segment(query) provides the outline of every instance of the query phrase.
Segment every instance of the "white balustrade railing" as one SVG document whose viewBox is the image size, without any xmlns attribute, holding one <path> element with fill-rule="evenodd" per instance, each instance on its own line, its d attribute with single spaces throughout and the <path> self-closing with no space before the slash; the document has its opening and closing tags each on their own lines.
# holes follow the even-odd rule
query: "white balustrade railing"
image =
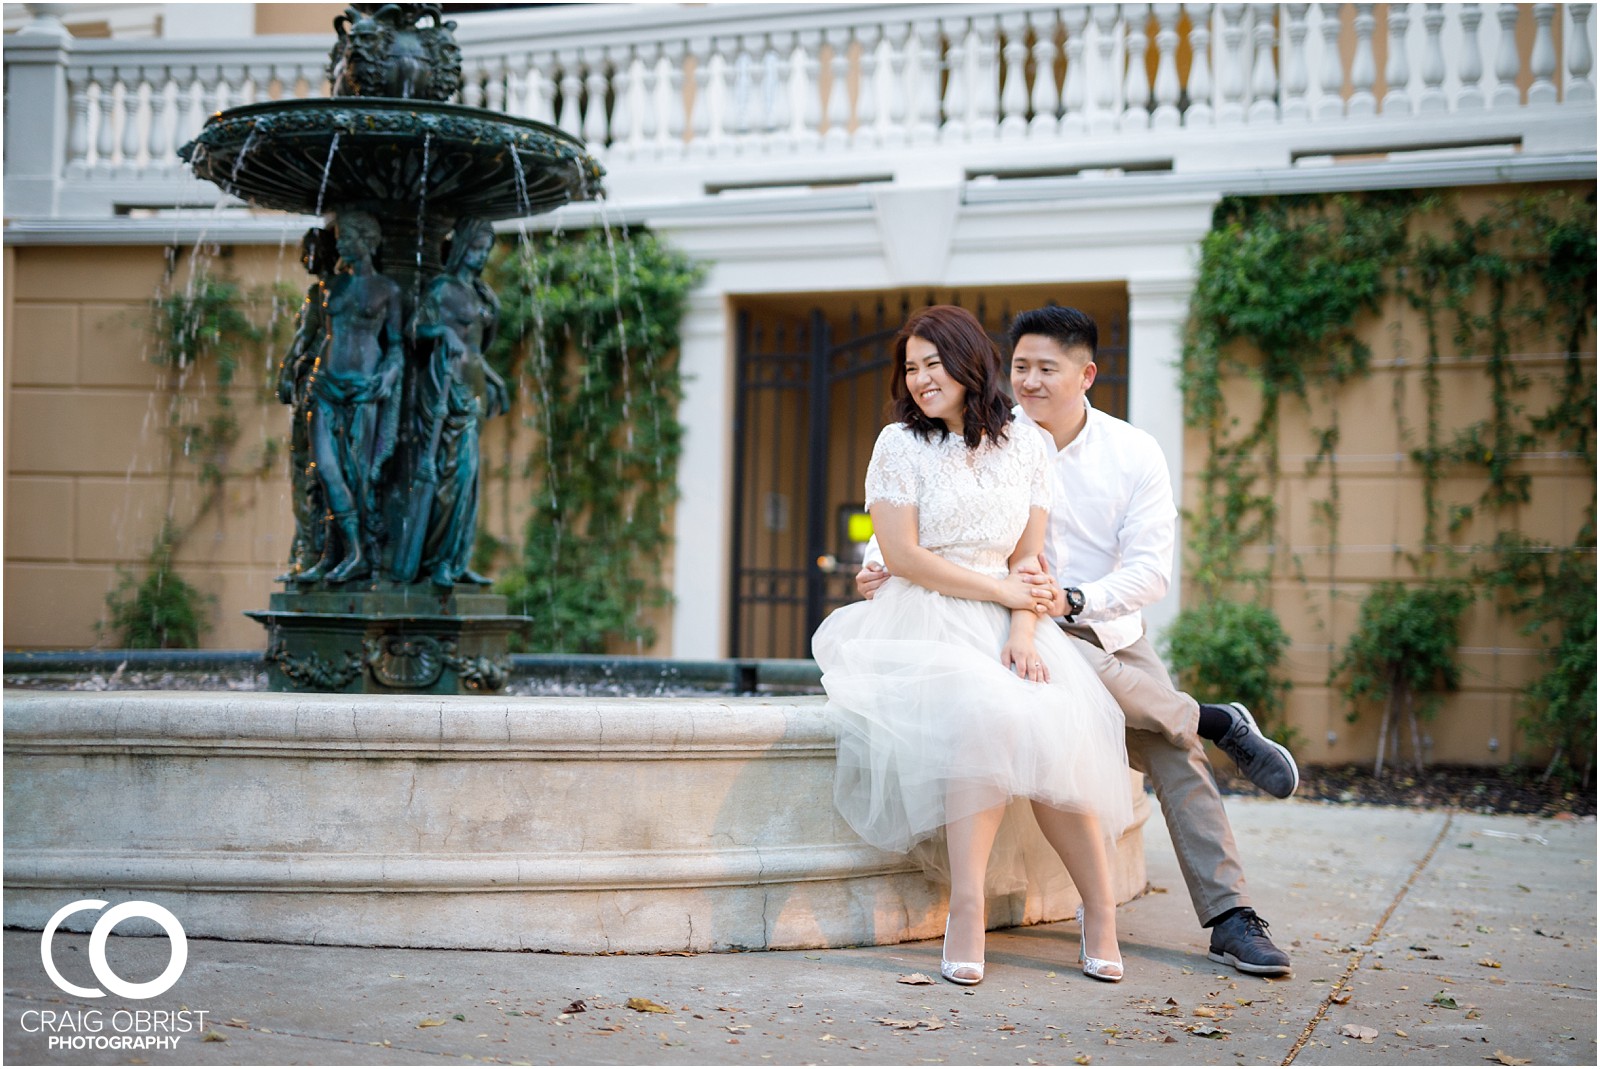
<svg viewBox="0 0 1600 1069">
<path fill-rule="evenodd" d="M 992 154 L 1038 146 L 1199 137 L 1181 131 L 1209 131 L 1214 156 L 1243 130 L 1343 130 L 1370 118 L 1382 125 L 1567 107 L 1594 110 L 1592 4 L 1041 4 L 962 4 L 551 8 L 462 18 L 457 34 L 465 60 L 460 102 L 550 123 L 581 136 L 614 174 L 708 159 L 769 163 L 775 176 L 793 156 L 903 158 L 904 149 L 993 146 Z M 53 110 L 66 134 L 41 144 L 8 136 L 7 171 L 73 183 L 183 180 L 174 149 L 195 135 L 208 115 L 229 106 L 273 98 L 326 95 L 327 38 L 261 38 L 224 42 L 45 40 L 35 25 L 6 40 L 7 128 L 18 108 Z M 1472 127 L 1463 122 L 1456 142 L 1472 140 Z"/>
</svg>

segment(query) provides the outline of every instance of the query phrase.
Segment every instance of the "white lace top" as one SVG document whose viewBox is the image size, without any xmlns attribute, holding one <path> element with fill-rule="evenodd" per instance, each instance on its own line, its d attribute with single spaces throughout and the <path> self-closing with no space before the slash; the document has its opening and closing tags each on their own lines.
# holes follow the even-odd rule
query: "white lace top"
<svg viewBox="0 0 1600 1069">
<path fill-rule="evenodd" d="M 1013 421 L 1003 442 L 985 441 L 974 451 L 957 434 L 925 442 L 903 423 L 892 423 L 884 428 L 877 439 L 865 480 L 866 504 L 913 505 L 918 509 L 918 544 L 958 564 L 993 577 L 1006 575 L 1010 556 L 1026 526 L 1031 506 L 1048 510 L 1051 500 L 1050 460 L 1041 435 L 1034 429 Z"/>
</svg>

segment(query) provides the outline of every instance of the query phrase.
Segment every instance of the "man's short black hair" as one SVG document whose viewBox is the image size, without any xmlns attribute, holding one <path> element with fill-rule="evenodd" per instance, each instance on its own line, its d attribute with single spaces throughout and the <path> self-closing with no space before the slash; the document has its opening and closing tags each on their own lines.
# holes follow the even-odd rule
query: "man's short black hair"
<svg viewBox="0 0 1600 1069">
<path fill-rule="evenodd" d="M 1008 335 L 1013 347 L 1023 335 L 1038 335 L 1050 338 L 1065 352 L 1078 348 L 1087 348 L 1091 361 L 1097 356 L 1098 330 L 1093 318 L 1079 309 L 1054 305 L 1044 307 L 1021 312 L 1014 317 L 1009 327 Z"/>
</svg>

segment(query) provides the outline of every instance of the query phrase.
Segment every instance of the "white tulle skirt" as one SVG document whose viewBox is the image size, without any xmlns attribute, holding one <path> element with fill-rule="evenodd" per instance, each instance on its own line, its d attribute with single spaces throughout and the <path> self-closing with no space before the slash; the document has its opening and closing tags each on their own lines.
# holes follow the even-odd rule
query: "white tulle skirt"
<svg viewBox="0 0 1600 1069">
<path fill-rule="evenodd" d="M 1038 842 L 1019 822 L 1031 821 L 1027 799 L 1060 809 L 1095 813 L 1109 844 L 1133 821 L 1122 713 L 1084 658 L 1054 624 L 1041 620 L 1034 645 L 1049 671 L 1049 683 L 1026 682 L 999 662 L 1010 627 L 1009 611 L 997 604 L 948 597 L 893 577 L 871 599 L 837 609 L 820 626 L 812 642 L 839 742 L 834 802 L 842 816 L 865 841 L 888 851 L 914 854 L 933 878 L 949 880 L 941 831 L 946 824 L 1013 800 L 990 860 L 989 890 L 1011 890 L 1026 881 L 1040 858 L 1019 856 L 1024 842 Z"/>
</svg>

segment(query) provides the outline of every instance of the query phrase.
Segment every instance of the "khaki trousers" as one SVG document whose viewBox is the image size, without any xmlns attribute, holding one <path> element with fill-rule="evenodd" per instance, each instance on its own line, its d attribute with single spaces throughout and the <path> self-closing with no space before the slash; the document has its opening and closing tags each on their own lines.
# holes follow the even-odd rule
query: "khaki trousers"
<svg viewBox="0 0 1600 1069">
<path fill-rule="evenodd" d="M 1129 764 L 1149 778 L 1160 803 L 1196 914 L 1202 925 L 1230 909 L 1251 906 L 1236 843 L 1202 743 L 1196 732 L 1200 710 L 1195 699 L 1177 690 L 1147 636 L 1114 654 L 1107 653 L 1090 627 L 1068 623 L 1062 627 L 1125 713 Z"/>
</svg>

